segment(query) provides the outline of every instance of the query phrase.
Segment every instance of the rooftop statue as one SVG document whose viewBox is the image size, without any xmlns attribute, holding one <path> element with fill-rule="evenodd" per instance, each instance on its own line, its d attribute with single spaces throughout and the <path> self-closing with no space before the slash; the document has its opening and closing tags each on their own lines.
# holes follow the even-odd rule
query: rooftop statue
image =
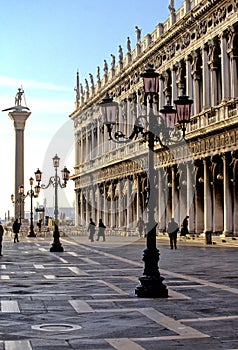
<svg viewBox="0 0 238 350">
<path fill-rule="evenodd" d="M 138 26 L 135 26 L 136 35 L 137 43 L 140 44 L 141 42 L 141 28 L 140 30 Z"/>
<path fill-rule="evenodd" d="M 131 53 L 131 44 L 130 37 L 127 37 L 127 52 L 130 53 Z"/>
<path fill-rule="evenodd" d="M 171 13 L 175 11 L 174 4 L 174 0 L 170 0 L 170 5 L 169 3 L 168 9 L 169 9 Z"/>
</svg>

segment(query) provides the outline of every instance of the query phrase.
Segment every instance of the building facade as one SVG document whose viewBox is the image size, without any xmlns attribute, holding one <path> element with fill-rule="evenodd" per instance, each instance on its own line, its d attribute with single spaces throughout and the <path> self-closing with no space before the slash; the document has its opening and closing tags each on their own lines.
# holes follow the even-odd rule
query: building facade
<svg viewBox="0 0 238 350">
<path fill-rule="evenodd" d="M 85 87 L 81 85 L 77 74 L 75 111 L 69 116 L 74 123 L 75 147 L 75 170 L 72 178 L 75 183 L 75 225 L 86 225 L 92 216 L 97 223 L 100 217 L 108 227 L 125 228 L 135 228 L 139 216 L 147 221 L 148 187 L 147 181 L 148 169 L 148 144 L 139 138 L 134 141 L 118 144 L 110 141 L 103 122 L 99 104 L 107 93 L 118 103 L 119 109 L 117 128 L 127 135 L 132 131 L 134 122 L 139 115 L 146 115 L 148 106 L 145 97 L 141 75 L 148 65 L 153 65 L 159 75 L 159 92 L 153 101 L 153 110 L 156 115 L 165 104 L 173 102 L 182 93 L 193 99 L 191 123 L 187 125 L 185 141 L 171 145 L 166 149 L 158 142 L 155 146 L 154 159 L 155 163 L 156 201 L 155 217 L 158 223 L 158 230 L 165 231 L 171 216 L 179 223 L 189 214 L 189 228 L 191 233 L 222 233 L 226 235 L 238 235 L 238 186 L 237 181 L 238 165 L 238 66 L 238 0 L 184 0 L 182 7 L 175 11 L 172 0 L 169 7 L 169 18 L 163 23 L 159 23 L 153 32 L 141 39 L 140 29 L 136 26 L 136 43 L 134 49 L 130 48 L 130 38 L 127 38 L 127 51 L 124 56 L 120 46 L 117 63 L 112 54 L 110 70 L 105 59 L 103 75 L 98 66 L 97 82 L 90 73 L 90 84 L 85 78 Z"/>
</svg>

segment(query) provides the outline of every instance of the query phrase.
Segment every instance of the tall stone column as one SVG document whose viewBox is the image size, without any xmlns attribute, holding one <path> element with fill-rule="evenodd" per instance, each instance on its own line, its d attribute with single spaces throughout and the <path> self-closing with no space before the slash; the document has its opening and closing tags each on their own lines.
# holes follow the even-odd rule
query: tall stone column
<svg viewBox="0 0 238 350">
<path fill-rule="evenodd" d="M 27 119 L 31 113 L 28 108 L 24 107 L 20 105 L 21 100 L 17 100 L 18 104 L 14 107 L 10 108 L 10 112 L 8 113 L 9 117 L 13 120 L 15 132 L 15 201 L 14 214 L 15 218 L 20 218 L 20 214 L 24 219 L 24 201 L 20 201 L 20 196 L 19 198 L 18 190 L 19 186 L 24 185 L 24 135 L 25 123 Z M 19 93 L 25 93 L 19 90 Z"/>
<path fill-rule="evenodd" d="M 222 155 L 223 163 L 223 196 L 224 216 L 224 227 L 223 234 L 226 236 L 231 236 L 232 234 L 232 195 L 230 187 L 229 166 L 229 162 L 227 158 L 227 154 Z"/>
<path fill-rule="evenodd" d="M 202 109 L 205 110 L 209 108 L 211 103 L 210 100 L 210 94 L 208 93 L 210 90 L 210 78 L 208 62 L 208 56 L 207 49 L 208 51 L 207 45 L 203 45 L 205 46 L 202 49 L 202 71 L 203 77 L 202 82 L 203 86 L 202 91 L 203 91 L 202 96 Z"/>
<path fill-rule="evenodd" d="M 204 233 L 212 233 L 213 229 L 212 216 L 213 212 L 212 207 L 212 196 L 210 186 L 209 172 L 209 168 L 207 163 L 207 159 L 205 159 L 203 160 L 204 168 Z"/>
<path fill-rule="evenodd" d="M 230 90 L 230 75 L 229 64 L 230 64 L 229 59 L 227 52 L 227 41 L 226 36 L 224 32 L 222 32 L 220 36 L 221 56 L 221 73 L 222 79 L 221 77 L 222 87 L 221 86 L 222 94 L 222 101 L 228 101 L 231 95 Z"/>
<path fill-rule="evenodd" d="M 172 216 L 178 223 L 179 219 L 179 210 L 178 206 L 179 202 L 177 186 L 176 174 L 176 170 L 174 166 L 172 168 Z"/>
</svg>

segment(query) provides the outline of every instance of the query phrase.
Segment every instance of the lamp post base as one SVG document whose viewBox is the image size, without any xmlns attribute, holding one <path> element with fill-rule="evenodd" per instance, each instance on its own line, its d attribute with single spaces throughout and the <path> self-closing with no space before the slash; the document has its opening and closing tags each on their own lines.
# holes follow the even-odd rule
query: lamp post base
<svg viewBox="0 0 238 350">
<path fill-rule="evenodd" d="M 56 242 L 53 242 L 51 248 L 50 247 L 50 252 L 63 252 L 64 250 L 64 249 L 60 242 L 54 243 Z"/>
<path fill-rule="evenodd" d="M 36 237 L 36 234 L 33 232 L 29 232 L 28 236 L 26 237 Z"/>
<path fill-rule="evenodd" d="M 141 284 L 137 286 L 135 290 L 135 294 L 139 297 L 146 298 L 168 298 L 168 291 L 167 287 L 161 282 L 165 279 L 164 278 L 160 276 L 159 277 L 151 276 L 140 276 L 139 280 Z"/>
<path fill-rule="evenodd" d="M 150 298 L 168 298 L 168 290 L 166 286 L 162 283 L 164 279 L 160 274 L 158 265 L 159 259 L 159 252 L 157 248 L 150 249 L 146 248 L 143 255 L 143 260 L 145 264 L 144 274 L 139 279 L 141 284 L 137 286 L 135 290 L 135 294 L 139 297 Z M 147 241 L 148 239 L 151 237 L 147 237 Z"/>
</svg>

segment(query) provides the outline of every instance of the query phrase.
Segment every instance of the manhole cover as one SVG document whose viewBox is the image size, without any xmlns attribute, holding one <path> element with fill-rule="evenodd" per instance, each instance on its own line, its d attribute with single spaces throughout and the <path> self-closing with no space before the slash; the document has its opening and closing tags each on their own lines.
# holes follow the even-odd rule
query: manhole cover
<svg viewBox="0 0 238 350">
<path fill-rule="evenodd" d="M 78 325 L 66 324 L 43 324 L 39 325 L 36 325 L 32 326 L 32 328 L 33 330 L 48 331 L 64 332 L 76 330 L 81 329 L 82 327 Z"/>
</svg>

